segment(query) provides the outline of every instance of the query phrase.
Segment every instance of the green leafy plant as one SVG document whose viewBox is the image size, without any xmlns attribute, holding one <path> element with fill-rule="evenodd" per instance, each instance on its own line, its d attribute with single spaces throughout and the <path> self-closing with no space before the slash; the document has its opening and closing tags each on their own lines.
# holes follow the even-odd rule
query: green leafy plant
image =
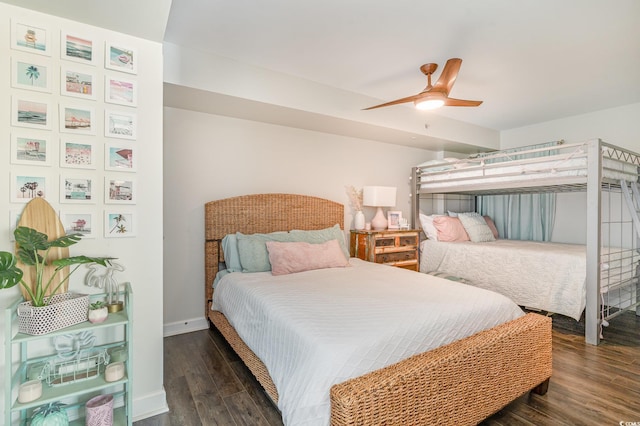
<svg viewBox="0 0 640 426">
<path fill-rule="evenodd" d="M 82 234 L 71 234 L 49 241 L 47 235 L 28 227 L 17 227 L 14 234 L 18 248 L 15 256 L 11 252 L 0 251 L 0 289 L 10 288 L 20 283 L 31 299 L 32 305 L 38 307 L 47 305 L 47 294 L 51 288 L 50 294 L 55 294 L 58 290 L 82 264 L 91 264 L 96 263 L 107 267 L 114 258 L 106 257 L 99 257 L 77 256 L 52 260 L 47 259 L 52 248 L 64 248 L 75 244 L 81 240 Z M 35 283 L 28 283 L 23 280 L 24 272 L 17 265 L 18 258 L 26 266 L 35 269 Z M 54 277 L 65 268 L 74 266 L 55 288 L 51 289 Z M 47 280 L 44 275 L 47 265 L 52 265 L 56 268 Z"/>
<path fill-rule="evenodd" d="M 91 303 L 89 307 L 90 310 L 97 310 L 107 306 L 106 305 L 103 301 L 98 301 Z"/>
</svg>

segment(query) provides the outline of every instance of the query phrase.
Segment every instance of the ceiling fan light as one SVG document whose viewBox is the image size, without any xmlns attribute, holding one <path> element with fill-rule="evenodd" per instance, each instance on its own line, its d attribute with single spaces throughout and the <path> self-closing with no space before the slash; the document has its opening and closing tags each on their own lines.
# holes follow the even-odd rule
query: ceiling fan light
<svg viewBox="0 0 640 426">
<path fill-rule="evenodd" d="M 415 107 L 420 110 L 430 110 L 438 108 L 443 106 L 444 104 L 444 100 L 440 99 L 424 99 L 426 100 L 421 100 L 415 101 Z"/>
</svg>

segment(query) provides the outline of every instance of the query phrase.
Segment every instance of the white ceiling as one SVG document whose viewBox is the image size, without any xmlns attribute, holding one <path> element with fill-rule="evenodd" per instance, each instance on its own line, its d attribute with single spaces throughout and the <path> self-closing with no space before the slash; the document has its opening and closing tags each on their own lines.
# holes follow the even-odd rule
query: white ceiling
<svg viewBox="0 0 640 426">
<path fill-rule="evenodd" d="M 4 2 L 157 41 L 164 41 L 205 51 L 249 65 L 303 78 L 375 99 L 379 103 L 418 93 L 427 83 L 419 68 L 423 63 L 435 62 L 440 65 L 436 78 L 449 57 L 463 58 L 461 71 L 451 93 L 452 97 L 485 101 L 479 108 L 444 107 L 432 113 L 496 130 L 505 130 L 565 117 L 640 102 L 640 1 L 636 0 L 394 0 L 331 0 L 313 1 L 287 0 L 108 0 L 0 0 Z M 389 107 L 399 109 L 412 107 L 408 104 Z"/>
<path fill-rule="evenodd" d="M 633 103 L 640 102 L 640 0 L 479 0 L 328 0 L 316 1 L 284 0 L 173 0 L 164 41 L 207 51 L 248 64 L 303 78 L 379 99 L 380 103 L 418 93 L 427 83 L 419 68 L 424 62 L 440 63 L 437 75 L 449 57 L 463 58 L 462 68 L 450 96 L 485 101 L 479 108 L 441 108 L 437 114 L 497 130 L 503 130 Z"/>
</svg>

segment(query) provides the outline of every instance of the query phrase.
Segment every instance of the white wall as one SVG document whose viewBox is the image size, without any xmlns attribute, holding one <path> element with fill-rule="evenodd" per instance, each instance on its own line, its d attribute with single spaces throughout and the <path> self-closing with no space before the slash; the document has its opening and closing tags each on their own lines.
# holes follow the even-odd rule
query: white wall
<svg viewBox="0 0 640 426">
<path fill-rule="evenodd" d="M 402 210 L 404 216 L 409 217 L 409 179 L 411 166 L 436 156 L 430 151 L 364 140 L 166 107 L 164 117 L 164 187 L 165 191 L 164 216 L 165 249 L 164 260 L 164 308 L 165 334 L 171 334 L 205 327 L 204 314 L 204 204 L 208 201 L 252 193 L 277 192 L 306 194 L 334 200 L 345 204 L 345 227 L 350 227 L 352 215 L 344 186 L 385 185 L 398 187 L 397 210 Z M 373 208 L 364 212 L 368 221 L 374 216 Z"/>
<path fill-rule="evenodd" d="M 501 132 L 501 149 L 503 149 L 563 139 L 570 143 L 597 138 L 640 154 L 640 103 L 634 104 L 556 120 Z M 586 205 L 586 193 L 568 193 L 557 195 L 557 211 L 552 240 L 559 242 L 586 243 L 586 216 L 584 212 Z"/>
<path fill-rule="evenodd" d="M 22 210 L 25 205 L 10 202 L 10 173 L 43 174 L 48 177 L 46 198 L 55 210 L 94 212 L 96 238 L 84 240 L 70 249 L 72 255 L 80 254 L 117 257 L 127 270 L 117 276 L 120 282 L 131 281 L 134 293 L 133 342 L 134 346 L 133 371 L 134 418 L 140 418 L 167 410 L 163 384 L 163 349 L 162 334 L 163 274 L 159 264 L 163 255 L 162 226 L 162 113 L 163 64 L 161 44 L 0 3 L 0 125 L 0 133 L 4 142 L 0 155 L 0 250 L 13 251 L 13 246 L 10 242 L 10 210 Z M 108 41 L 137 49 L 138 69 L 137 75 L 120 73 L 121 77 L 136 80 L 139 86 L 137 112 L 138 124 L 137 138 L 134 143 L 138 153 L 138 171 L 128 175 L 136 178 L 139 191 L 137 204 L 129 206 L 114 206 L 137 214 L 137 237 L 116 239 L 103 237 L 103 215 L 106 208 L 114 208 L 103 203 L 104 149 L 106 141 L 115 141 L 104 137 L 104 108 L 123 109 L 127 108 L 104 103 L 104 75 L 117 73 L 104 68 L 104 45 Z M 41 132 L 51 137 L 48 153 L 53 161 L 50 167 L 11 164 L 9 146 L 10 134 L 18 129 L 11 126 L 11 95 L 29 97 L 37 94 L 51 102 L 52 129 Z M 59 103 L 80 104 L 95 109 L 97 135 L 83 137 L 94 142 L 97 156 L 96 168 L 92 170 L 66 169 L 59 168 L 59 146 L 61 135 L 58 122 L 58 107 Z M 62 30 L 92 39 L 98 56 L 97 65 L 87 67 L 96 77 L 97 100 L 85 100 L 60 95 L 60 66 L 74 67 L 74 63 L 60 59 L 60 35 Z M 18 56 L 50 64 L 52 92 L 43 94 L 10 87 L 10 58 Z M 51 56 L 44 56 L 10 50 L 10 19 L 16 19 L 31 25 L 39 25 L 48 30 L 51 37 Z M 59 175 L 72 172 L 91 177 L 96 183 L 93 189 L 95 203 L 84 205 L 59 203 Z M 82 284 L 86 269 L 81 269 L 75 275 L 70 286 L 71 291 L 92 292 Z M 0 291 L 0 305 L 4 308 L 16 299 L 19 293 L 17 288 Z M 2 368 L 0 374 L 4 383 L 4 351 L 2 351 Z"/>
</svg>

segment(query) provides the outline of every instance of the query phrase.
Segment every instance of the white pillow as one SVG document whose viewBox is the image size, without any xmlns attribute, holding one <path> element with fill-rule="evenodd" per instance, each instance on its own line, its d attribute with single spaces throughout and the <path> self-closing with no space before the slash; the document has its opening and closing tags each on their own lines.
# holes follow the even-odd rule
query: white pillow
<svg viewBox="0 0 640 426">
<path fill-rule="evenodd" d="M 438 240 L 437 235 L 437 230 L 433 222 L 434 217 L 439 215 L 433 215 L 429 216 L 422 213 L 420 213 L 419 216 L 420 223 L 423 230 L 428 239 L 431 239 L 436 241 Z"/>
<path fill-rule="evenodd" d="M 469 237 L 472 242 L 485 242 L 496 241 L 492 231 L 485 220 L 483 216 L 474 212 L 472 213 L 459 213 L 458 218 L 462 223 Z"/>
</svg>

